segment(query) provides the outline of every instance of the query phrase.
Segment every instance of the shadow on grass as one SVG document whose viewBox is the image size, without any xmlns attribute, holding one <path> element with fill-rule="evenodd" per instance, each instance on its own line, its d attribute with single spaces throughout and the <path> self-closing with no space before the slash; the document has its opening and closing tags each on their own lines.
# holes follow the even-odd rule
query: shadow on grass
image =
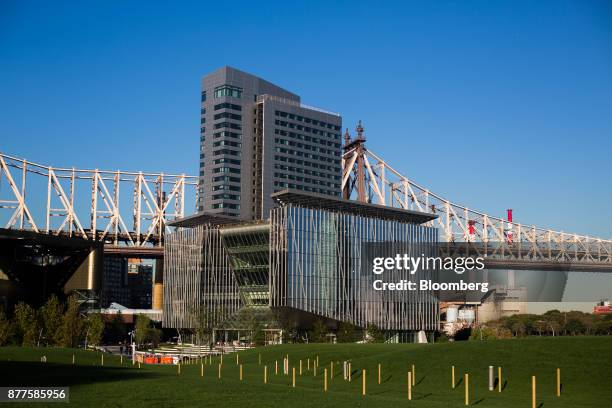
<svg viewBox="0 0 612 408">
<path fill-rule="evenodd" d="M 425 393 L 427 394 L 423 394 L 417 397 L 418 398 L 412 398 L 416 400 L 421 400 L 425 399 L 430 396 L 434 394 L 432 393 Z"/>
<path fill-rule="evenodd" d="M 477 405 L 483 402 L 484 400 L 484 398 L 482 398 L 478 400 L 473 403 L 473 405 Z"/>
<path fill-rule="evenodd" d="M 117 367 L 108 367 L 77 365 L 70 365 L 49 363 L 1 361 L 0 364 L 0 372 L 5 373 L 0 381 L 0 386 L 66 386 L 88 384 L 102 382 L 123 381 L 137 378 L 148 379 L 158 377 L 158 374 L 148 371 L 133 368 Z"/>
<path fill-rule="evenodd" d="M 418 385 L 422 383 L 426 377 L 427 376 L 422 376 L 424 377 L 420 377 L 422 378 L 415 383 L 417 385 Z"/>
</svg>

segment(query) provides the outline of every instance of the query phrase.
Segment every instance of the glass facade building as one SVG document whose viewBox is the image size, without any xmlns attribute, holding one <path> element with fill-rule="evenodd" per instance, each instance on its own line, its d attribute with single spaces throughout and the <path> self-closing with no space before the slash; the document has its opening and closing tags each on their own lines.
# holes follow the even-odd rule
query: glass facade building
<svg viewBox="0 0 612 408">
<path fill-rule="evenodd" d="M 245 309 L 261 311 L 268 310 L 290 319 L 298 330 L 309 330 L 316 320 L 323 320 L 328 327 L 336 327 L 344 321 L 363 328 L 373 325 L 402 340 L 410 340 L 417 331 L 433 332 L 439 327 L 438 302 L 434 293 L 423 291 L 376 291 L 372 283 L 381 277 L 372 273 L 372 258 L 386 252 L 433 256 L 435 250 L 430 244 L 437 241 L 437 229 L 423 224 L 433 220 L 432 215 L 360 203 L 318 194 L 286 190 L 272 195 L 278 205 L 270 211 L 269 222 L 248 222 L 202 213 L 174 223 L 178 230 L 166 237 L 164 271 L 165 277 L 163 326 L 177 328 L 195 328 L 194 316 L 203 310 L 213 325 L 220 325 Z M 420 270 L 414 279 L 433 279 L 436 271 Z M 406 278 L 395 271 L 390 271 L 384 277 L 385 282 Z"/>
<path fill-rule="evenodd" d="M 386 331 L 432 331 L 438 328 L 438 303 L 433 293 L 425 291 L 376 291 L 373 287 L 374 280 L 381 278 L 372 273 L 372 259 L 385 251 L 390 253 L 403 253 L 430 256 L 435 255 L 431 243 L 437 241 L 437 229 L 411 223 L 365 216 L 356 214 L 294 205 L 287 205 L 271 211 L 270 280 L 270 303 L 272 307 L 284 307 L 338 321 L 348 322 L 360 327 L 372 324 Z M 414 279 L 433 279 L 435 271 L 420 270 Z M 391 272 L 384 277 L 385 281 L 401 280 L 402 274 Z"/>
</svg>

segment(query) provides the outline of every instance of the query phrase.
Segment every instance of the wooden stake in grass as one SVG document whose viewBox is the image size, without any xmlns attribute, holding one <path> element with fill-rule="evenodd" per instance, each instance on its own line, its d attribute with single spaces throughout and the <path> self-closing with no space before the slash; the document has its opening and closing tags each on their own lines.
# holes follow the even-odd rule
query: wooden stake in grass
<svg viewBox="0 0 612 408">
<path fill-rule="evenodd" d="M 259 357 L 258 364 L 261 365 L 261 353 L 259 353 Z"/>
<path fill-rule="evenodd" d="M 408 400 L 411 400 L 412 398 L 412 380 L 411 375 L 413 374 L 409 371 L 407 375 L 407 392 Z"/>
<path fill-rule="evenodd" d="M 301 377 L 302 373 L 302 360 L 299 360 L 299 374 Z"/>
<path fill-rule="evenodd" d="M 139 361 L 138 363 L 138 367 L 140 370 L 141 366 L 141 364 Z"/>
<path fill-rule="evenodd" d="M 223 364 L 223 354 L 221 354 L 220 357 L 220 364 Z"/>
<path fill-rule="evenodd" d="M 241 363 L 239 366 L 239 376 L 241 382 L 243 379 L 243 366 Z"/>
<path fill-rule="evenodd" d="M 120 363 L 122 366 L 123 362 L 123 355 L 120 355 Z"/>
<path fill-rule="evenodd" d="M 560 368 L 557 368 L 556 371 L 556 393 L 557 397 L 560 397 L 561 393 L 561 379 Z"/>
<path fill-rule="evenodd" d="M 75 362 L 75 356 L 73 353 L 72 358 L 72 363 L 74 366 Z"/>
<path fill-rule="evenodd" d="M 415 386 L 415 381 L 416 377 L 415 366 L 416 365 L 412 364 L 412 371 L 411 369 L 412 373 L 412 386 Z"/>
<path fill-rule="evenodd" d="M 218 379 L 221 379 L 221 372 L 222 366 L 221 362 L 218 366 Z"/>
<path fill-rule="evenodd" d="M 292 367 L 292 387 L 295 388 L 296 384 L 296 371 L 295 367 Z"/>
<path fill-rule="evenodd" d="M 176 366 L 178 366 L 178 373 L 180 376 L 181 372 L 181 364 L 180 363 Z"/>
<path fill-rule="evenodd" d="M 502 370 L 501 366 L 498 366 L 498 392 L 502 393 Z"/>
<path fill-rule="evenodd" d="M 536 376 L 532 376 L 532 408 L 536 408 Z"/>
<path fill-rule="evenodd" d="M 278 360 L 276 360 L 275 363 L 275 375 L 278 375 Z"/>
<path fill-rule="evenodd" d="M 104 354 L 102 354 L 101 357 L 101 365 L 104 366 Z"/>
<path fill-rule="evenodd" d="M 331 362 L 330 363 L 330 380 L 333 380 L 334 374 L 334 365 L 333 361 Z"/>
<path fill-rule="evenodd" d="M 310 358 L 308 358 L 307 361 L 307 369 L 309 372 L 310 368 Z"/>
<path fill-rule="evenodd" d="M 324 371 L 324 392 L 327 392 L 328 387 L 328 383 L 327 368 L 325 368 Z M 316 370 L 316 367 L 315 368 Z"/>
<path fill-rule="evenodd" d="M 469 405 L 469 374 L 466 373 L 464 376 L 465 390 L 465 404 L 466 406 Z"/>
<path fill-rule="evenodd" d="M 351 362 L 349 362 L 348 365 L 348 370 L 349 370 L 348 374 L 348 378 L 349 382 L 351 382 L 352 372 Z"/>
<path fill-rule="evenodd" d="M 380 386 L 381 382 L 381 365 L 379 362 L 378 367 L 378 383 Z"/>
<path fill-rule="evenodd" d="M 204 377 L 204 365 L 205 364 L 201 363 L 201 377 Z"/>
<path fill-rule="evenodd" d="M 236 365 L 239 365 L 239 356 L 237 352 L 236 355 Z"/>
<path fill-rule="evenodd" d="M 365 396 L 366 394 L 366 371 L 364 368 L 362 371 L 362 396 Z"/>
<path fill-rule="evenodd" d="M 456 385 L 455 376 L 455 365 L 451 366 L 451 385 L 452 389 L 455 389 L 455 383 Z"/>
<path fill-rule="evenodd" d="M 264 384 L 267 384 L 267 366 L 264 366 Z"/>
</svg>

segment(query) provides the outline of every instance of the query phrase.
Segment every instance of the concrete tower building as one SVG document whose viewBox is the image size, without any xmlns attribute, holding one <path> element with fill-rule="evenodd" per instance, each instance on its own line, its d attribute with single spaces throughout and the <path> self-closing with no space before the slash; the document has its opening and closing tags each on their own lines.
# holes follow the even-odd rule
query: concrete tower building
<svg viewBox="0 0 612 408">
<path fill-rule="evenodd" d="M 200 185 L 198 211 L 235 216 L 245 220 L 267 219 L 274 204 L 270 194 L 288 188 L 334 196 L 341 196 L 341 134 L 342 120 L 341 115 L 301 104 L 299 96 L 262 79 L 230 67 L 224 67 L 203 77 L 202 82 L 200 164 Z"/>
</svg>

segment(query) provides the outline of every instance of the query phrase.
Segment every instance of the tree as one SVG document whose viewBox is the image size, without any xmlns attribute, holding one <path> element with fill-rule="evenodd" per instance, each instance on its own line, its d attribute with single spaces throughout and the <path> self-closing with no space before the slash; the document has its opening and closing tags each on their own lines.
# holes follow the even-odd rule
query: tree
<svg viewBox="0 0 612 408">
<path fill-rule="evenodd" d="M 579 334 L 583 332 L 585 330 L 585 326 L 581 320 L 577 318 L 570 318 L 566 323 L 563 328 L 568 332 L 569 332 L 573 335 Z"/>
<path fill-rule="evenodd" d="M 353 324 L 346 322 L 342 322 L 339 327 L 337 334 L 337 341 L 340 343 L 347 343 L 356 341 L 357 332 L 357 328 Z"/>
<path fill-rule="evenodd" d="M 159 344 L 161 340 L 162 335 L 162 331 L 161 330 L 154 327 L 150 327 L 147 331 L 147 338 L 151 343 L 153 348 L 156 348 Z"/>
<path fill-rule="evenodd" d="M 515 334 L 516 337 L 525 333 L 526 327 L 522 320 L 515 320 L 511 325 L 511 329 Z"/>
<path fill-rule="evenodd" d="M 146 342 L 148 338 L 149 330 L 151 325 L 151 321 L 149 317 L 143 314 L 139 314 L 136 319 L 135 328 L 135 333 L 134 337 L 137 346 L 140 346 Z"/>
<path fill-rule="evenodd" d="M 62 324 L 60 330 L 61 345 L 65 347 L 77 347 L 81 339 L 83 330 L 83 321 L 81 318 L 79 310 L 79 305 L 75 296 L 70 296 L 67 302 L 67 306 L 62 319 Z"/>
<path fill-rule="evenodd" d="M 261 346 L 265 345 L 265 333 L 263 327 L 258 319 L 253 319 L 251 326 L 251 341 L 254 346 Z"/>
<path fill-rule="evenodd" d="M 318 320 L 314 323 L 310 338 L 311 341 L 316 343 L 320 343 L 325 342 L 325 337 L 328 331 L 325 325 L 321 320 Z"/>
<path fill-rule="evenodd" d="M 29 305 L 20 301 L 15 308 L 14 314 L 18 337 L 22 345 L 27 346 L 34 346 L 37 344 L 38 336 L 38 328 L 36 316 L 36 311 Z"/>
<path fill-rule="evenodd" d="M 99 346 L 101 343 L 105 327 L 104 321 L 102 317 L 99 313 L 95 313 L 89 315 L 86 322 L 87 328 L 87 343 L 94 347 Z"/>
<path fill-rule="evenodd" d="M 121 311 L 117 311 L 110 323 L 109 334 L 111 338 L 116 341 L 124 341 L 127 335 L 127 329 L 122 317 Z"/>
<path fill-rule="evenodd" d="M 56 345 L 61 344 L 60 328 L 62 324 L 62 318 L 64 311 L 64 307 L 56 295 L 52 294 L 48 299 L 46 303 L 41 307 L 40 312 L 41 323 L 43 330 L 43 336 L 47 344 Z"/>
<path fill-rule="evenodd" d="M 4 345 L 8 344 L 9 340 L 11 339 L 13 330 L 12 329 L 12 325 L 9 319 L 7 319 L 3 309 L 0 307 L 0 346 L 4 346 Z"/>
<path fill-rule="evenodd" d="M 206 343 L 210 343 L 212 338 L 212 331 L 213 329 L 210 323 L 213 317 L 208 308 L 203 305 L 193 313 L 196 325 L 195 328 L 196 340 L 197 344 L 201 346 Z"/>
<path fill-rule="evenodd" d="M 385 341 L 384 332 L 379 329 L 376 325 L 372 324 L 371 324 L 366 327 L 366 337 L 368 341 L 375 343 L 382 343 Z"/>
</svg>

